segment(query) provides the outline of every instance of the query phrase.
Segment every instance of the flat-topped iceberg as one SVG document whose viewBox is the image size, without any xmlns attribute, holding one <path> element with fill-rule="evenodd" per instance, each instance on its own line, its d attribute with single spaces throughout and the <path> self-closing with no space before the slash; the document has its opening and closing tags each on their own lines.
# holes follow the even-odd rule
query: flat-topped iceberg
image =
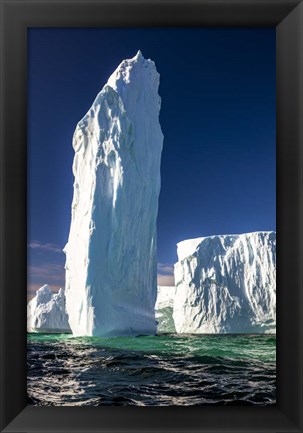
<svg viewBox="0 0 303 433">
<path fill-rule="evenodd" d="M 27 311 L 27 332 L 50 333 L 67 333 L 71 331 L 68 321 L 68 316 L 66 311 L 64 290 L 60 289 L 58 293 L 53 293 L 47 284 L 38 289 L 34 298 L 33 298 L 28 302 Z"/>
<path fill-rule="evenodd" d="M 176 289 L 173 315 L 176 331 L 180 333 L 275 333 L 276 329 L 276 232 L 255 232 L 238 235 L 222 235 L 186 240 L 178 244 L 178 261 L 175 265 L 175 279 Z"/>
<path fill-rule="evenodd" d="M 88 112 L 78 124 L 73 137 L 73 145 L 75 153 L 73 162 L 74 186 L 70 232 L 66 248 L 66 302 L 70 325 L 74 336 L 99 336 L 106 337 L 123 335 L 156 334 L 155 306 L 157 291 L 156 236 L 156 223 L 160 185 L 160 165 L 163 137 L 159 122 L 160 98 L 158 94 L 159 78 L 154 62 L 145 59 L 139 51 L 135 57 L 121 63 L 96 98 Z"/>
</svg>

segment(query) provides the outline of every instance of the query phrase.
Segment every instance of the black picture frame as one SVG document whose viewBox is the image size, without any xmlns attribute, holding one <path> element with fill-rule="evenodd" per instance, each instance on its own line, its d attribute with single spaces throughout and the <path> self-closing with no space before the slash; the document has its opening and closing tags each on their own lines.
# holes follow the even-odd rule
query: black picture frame
<svg viewBox="0 0 303 433">
<path fill-rule="evenodd" d="M 166 433 L 171 432 L 273 432 L 294 433 L 302 432 L 302 315 L 302 236 L 303 170 L 302 147 L 303 9 L 302 1 L 294 0 L 123 0 L 38 0 L 1 0 L 1 185 L 1 241 L 0 303 L 1 313 L 1 396 L 0 419 L 2 432 L 146 432 Z M 27 123 L 27 78 L 26 74 L 27 52 L 27 27 L 96 27 L 156 26 L 166 27 L 187 26 L 275 26 L 277 45 L 277 307 L 277 406 L 259 407 L 216 407 L 212 406 L 192 407 L 78 407 L 49 407 L 27 406 L 26 389 L 26 295 L 27 263 L 26 259 L 27 197 L 26 173 L 27 169 L 26 133 Z"/>
</svg>

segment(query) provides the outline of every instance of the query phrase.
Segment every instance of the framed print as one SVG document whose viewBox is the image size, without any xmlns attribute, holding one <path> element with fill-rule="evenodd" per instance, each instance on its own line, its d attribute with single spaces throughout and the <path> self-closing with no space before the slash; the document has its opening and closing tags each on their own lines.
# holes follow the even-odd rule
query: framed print
<svg viewBox="0 0 303 433">
<path fill-rule="evenodd" d="M 302 251 L 301 242 L 302 206 L 302 5 L 301 1 L 139 2 L 67 1 L 2 1 L 1 74 L 2 129 L 1 144 L 1 372 L 1 432 L 30 431 L 211 431 L 302 432 L 302 382 L 301 378 L 302 310 Z M 277 222 L 277 257 L 275 218 Z"/>
</svg>

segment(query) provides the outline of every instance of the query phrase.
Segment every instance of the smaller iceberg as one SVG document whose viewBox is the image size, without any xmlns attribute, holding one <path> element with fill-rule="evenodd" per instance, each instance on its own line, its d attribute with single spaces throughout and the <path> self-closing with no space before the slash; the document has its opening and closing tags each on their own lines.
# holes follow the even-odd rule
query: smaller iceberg
<svg viewBox="0 0 303 433">
<path fill-rule="evenodd" d="M 34 298 L 33 298 L 28 302 L 27 311 L 27 332 L 46 333 L 70 333 L 71 331 L 68 320 L 65 303 L 65 295 L 62 289 L 60 288 L 58 293 L 53 293 L 47 284 L 38 289 Z"/>
<path fill-rule="evenodd" d="M 158 323 L 157 328 L 158 333 L 175 333 L 175 327 L 173 317 L 173 311 L 175 291 L 175 286 L 158 286 L 157 291 L 157 298 L 155 307 L 155 311 L 156 319 Z"/>
<path fill-rule="evenodd" d="M 178 244 L 178 261 L 175 265 L 174 272 L 176 288 L 173 306 L 173 318 L 177 333 L 201 334 L 206 333 L 214 334 L 237 333 L 276 333 L 276 232 L 258 232 L 230 235 L 217 235 L 183 241 Z"/>
</svg>

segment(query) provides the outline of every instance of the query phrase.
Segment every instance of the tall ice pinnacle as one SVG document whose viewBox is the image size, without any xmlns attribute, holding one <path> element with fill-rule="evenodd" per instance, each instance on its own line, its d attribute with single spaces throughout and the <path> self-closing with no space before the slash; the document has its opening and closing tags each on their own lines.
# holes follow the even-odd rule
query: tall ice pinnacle
<svg viewBox="0 0 303 433">
<path fill-rule="evenodd" d="M 163 138 L 159 121 L 160 99 L 158 94 L 159 76 L 153 61 L 144 59 L 139 50 L 134 58 L 123 61 L 111 76 L 82 120 L 77 125 L 73 139 L 75 154 L 73 164 L 74 190 L 69 238 L 65 248 L 66 258 L 66 306 L 73 335 L 81 336 L 109 336 L 151 334 L 156 333 L 155 306 L 157 289 L 156 256 L 156 223 L 160 185 L 160 166 Z"/>
</svg>

